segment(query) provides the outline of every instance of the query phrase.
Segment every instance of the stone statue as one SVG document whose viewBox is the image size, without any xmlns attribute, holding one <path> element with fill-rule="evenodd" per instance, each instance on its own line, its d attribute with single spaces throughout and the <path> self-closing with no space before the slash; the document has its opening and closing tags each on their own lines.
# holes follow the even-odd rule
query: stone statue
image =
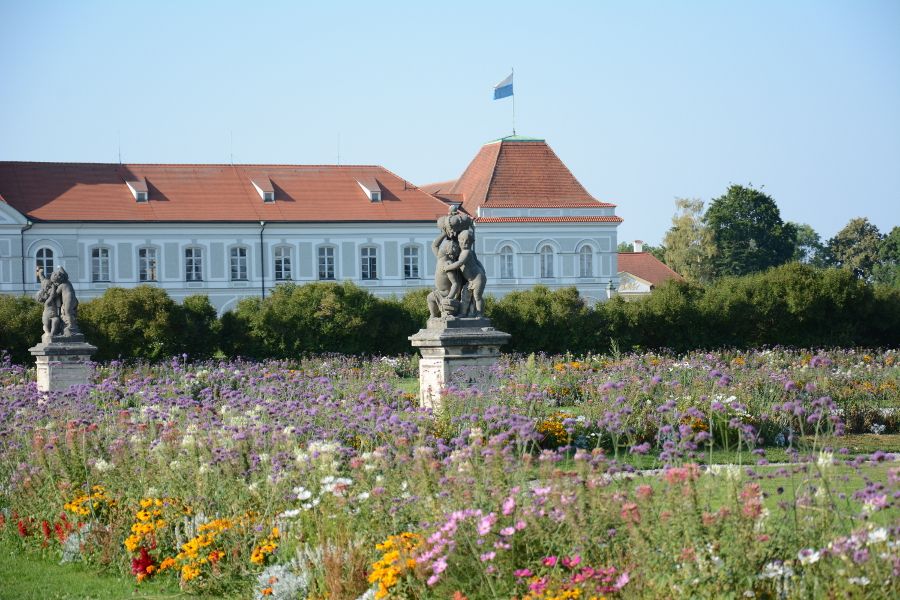
<svg viewBox="0 0 900 600">
<path fill-rule="evenodd" d="M 75 385 L 84 385 L 90 382 L 92 370 L 90 364 L 91 356 L 97 351 L 96 347 L 86 342 L 77 325 L 77 311 L 78 303 L 73 286 L 64 268 L 60 267 L 51 274 L 49 278 L 45 276 L 42 268 L 38 267 L 35 275 L 41 287 L 35 295 L 35 299 L 43 304 L 42 322 L 44 331 L 41 343 L 29 349 L 30 353 L 35 357 L 37 388 L 40 392 L 64 391 Z"/>
<path fill-rule="evenodd" d="M 60 316 L 60 307 L 61 301 L 56 289 L 51 280 L 43 276 L 43 269 L 39 267 L 36 271 L 37 280 L 41 283 L 41 287 L 35 296 L 35 300 L 43 305 L 42 321 L 44 334 L 43 332 L 42 341 L 49 342 L 53 336 L 61 335 L 62 323 Z"/>
<path fill-rule="evenodd" d="M 429 312 L 432 318 L 479 317 L 483 316 L 483 294 L 487 280 L 485 269 L 478 259 L 475 250 L 475 239 L 474 222 L 470 216 L 459 212 L 457 206 L 452 206 L 448 215 L 439 217 L 436 223 L 441 232 L 432 244 L 432 250 L 437 259 L 435 278 L 435 290 L 428 295 Z"/>
<path fill-rule="evenodd" d="M 35 299 L 44 305 L 42 318 L 44 330 L 43 341 L 48 342 L 56 336 L 71 337 L 80 333 L 77 324 L 77 313 L 78 301 L 67 273 L 63 267 L 57 268 L 48 278 L 44 276 L 43 269 L 39 267 L 36 270 L 36 276 L 41 285 L 41 289 L 35 294 Z"/>
</svg>

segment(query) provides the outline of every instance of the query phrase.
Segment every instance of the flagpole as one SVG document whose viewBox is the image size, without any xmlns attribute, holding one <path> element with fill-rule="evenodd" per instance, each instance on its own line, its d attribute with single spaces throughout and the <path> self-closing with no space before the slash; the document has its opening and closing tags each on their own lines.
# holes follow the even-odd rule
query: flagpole
<svg viewBox="0 0 900 600">
<path fill-rule="evenodd" d="M 516 133 L 515 130 L 515 91 L 513 87 L 513 91 L 512 98 L 513 96 L 512 109 L 512 133 L 514 137 Z M 513 83 L 514 85 L 514 68 L 511 68 L 511 72 Z"/>
</svg>

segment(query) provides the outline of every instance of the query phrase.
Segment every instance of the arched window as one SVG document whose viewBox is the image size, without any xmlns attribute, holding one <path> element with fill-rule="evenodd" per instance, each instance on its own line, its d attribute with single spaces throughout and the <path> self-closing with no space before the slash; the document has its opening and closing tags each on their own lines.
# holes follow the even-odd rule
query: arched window
<svg viewBox="0 0 900 600">
<path fill-rule="evenodd" d="M 554 251 L 552 247 L 547 244 L 540 249 L 540 278 L 554 278 Z"/>
<path fill-rule="evenodd" d="M 230 277 L 232 281 L 248 281 L 248 251 L 246 247 L 239 246 L 230 248 Z"/>
<path fill-rule="evenodd" d="M 142 247 L 138 249 L 138 270 L 140 282 L 153 282 L 158 281 L 158 256 L 157 249 L 153 247 Z"/>
<path fill-rule="evenodd" d="M 501 279 L 511 279 L 515 277 L 515 272 L 514 265 L 515 257 L 513 249 L 508 245 L 501 248 L 500 253 L 500 275 Z"/>
<path fill-rule="evenodd" d="M 377 248 L 372 246 L 366 246 L 361 248 L 360 252 L 361 264 L 361 279 L 366 280 L 374 280 L 378 278 L 377 267 Z"/>
<path fill-rule="evenodd" d="M 54 253 L 52 249 L 45 247 L 40 247 L 36 253 L 36 268 L 42 268 L 45 277 L 49 277 L 54 269 Z"/>
<path fill-rule="evenodd" d="M 419 246 L 413 245 L 409 245 L 403 247 L 403 261 L 404 279 L 420 279 L 420 257 Z"/>
<path fill-rule="evenodd" d="M 91 250 L 91 278 L 92 282 L 110 282 L 110 253 L 108 248 L 102 247 L 96 247 Z"/>
<path fill-rule="evenodd" d="M 585 278 L 593 277 L 593 247 L 586 245 L 579 250 L 579 271 L 580 277 Z"/>
<path fill-rule="evenodd" d="M 291 251 L 289 247 L 283 246 L 274 248 L 274 273 L 276 281 L 286 281 L 292 279 Z"/>
</svg>

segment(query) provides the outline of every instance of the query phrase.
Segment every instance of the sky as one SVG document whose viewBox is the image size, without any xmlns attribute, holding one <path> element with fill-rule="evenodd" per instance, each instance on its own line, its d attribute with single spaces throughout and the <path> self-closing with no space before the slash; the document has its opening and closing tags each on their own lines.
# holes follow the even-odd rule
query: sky
<svg viewBox="0 0 900 600">
<path fill-rule="evenodd" d="M 515 69 L 515 129 L 518 134 L 544 138 L 594 198 L 618 204 L 619 239 L 659 243 L 671 224 L 676 197 L 715 199 L 732 184 L 754 185 L 775 198 L 784 219 L 809 224 L 826 240 L 854 217 L 867 217 L 885 233 L 900 223 L 900 1 L 649 1 L 369 2 L 87 1 L 0 0 L 0 160 L 154 163 L 379 164 L 418 185 L 457 178 L 485 142 L 513 133 L 512 99 L 492 100 L 492 87 Z"/>
</svg>

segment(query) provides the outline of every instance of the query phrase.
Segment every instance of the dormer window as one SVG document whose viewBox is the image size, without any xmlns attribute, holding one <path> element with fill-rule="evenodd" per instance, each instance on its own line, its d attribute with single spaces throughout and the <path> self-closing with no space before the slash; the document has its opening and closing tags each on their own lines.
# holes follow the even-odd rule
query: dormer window
<svg viewBox="0 0 900 600">
<path fill-rule="evenodd" d="M 142 203 L 149 201 L 149 192 L 147 184 L 145 180 L 141 180 L 139 181 L 126 181 L 127 186 L 137 202 Z"/>
<path fill-rule="evenodd" d="M 275 192 L 274 187 L 271 181 L 268 177 L 263 176 L 263 177 L 254 178 L 251 182 L 264 203 L 275 203 Z"/>
<path fill-rule="evenodd" d="M 366 194 L 370 201 L 375 202 L 381 202 L 382 198 L 382 192 L 378 183 L 374 177 L 363 177 L 356 180 L 361 188 Z"/>
</svg>

